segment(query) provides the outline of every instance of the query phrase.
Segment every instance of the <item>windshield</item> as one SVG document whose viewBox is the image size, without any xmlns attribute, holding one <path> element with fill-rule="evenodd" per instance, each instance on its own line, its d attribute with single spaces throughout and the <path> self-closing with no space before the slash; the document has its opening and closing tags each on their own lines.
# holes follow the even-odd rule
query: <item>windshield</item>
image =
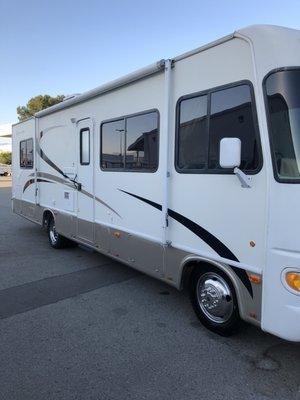
<svg viewBox="0 0 300 400">
<path fill-rule="evenodd" d="M 300 68 L 298 69 L 285 70 L 272 73 L 266 80 L 266 93 L 269 118 L 270 136 L 276 177 L 279 181 L 288 182 L 296 180 L 300 182 Z"/>
</svg>

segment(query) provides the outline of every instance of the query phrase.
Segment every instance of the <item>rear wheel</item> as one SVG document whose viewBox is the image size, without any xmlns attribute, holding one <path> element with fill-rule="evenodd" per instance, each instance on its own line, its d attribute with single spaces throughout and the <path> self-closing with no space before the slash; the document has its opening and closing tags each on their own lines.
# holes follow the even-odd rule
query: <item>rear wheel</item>
<svg viewBox="0 0 300 400">
<path fill-rule="evenodd" d="M 229 336 L 237 332 L 240 326 L 240 319 L 237 300 L 235 290 L 230 280 L 224 272 L 212 266 L 201 266 L 195 270 L 191 277 L 190 284 L 190 298 L 195 312 L 202 324 L 213 332 L 223 336 Z"/>
<path fill-rule="evenodd" d="M 3 176 L 6 176 L 4 177 L 8 176 L 8 172 L 4 172 Z"/>
<path fill-rule="evenodd" d="M 49 242 L 52 247 L 56 249 L 60 249 L 63 248 L 68 247 L 73 244 L 73 242 L 61 235 L 56 231 L 55 221 L 53 217 L 51 217 L 48 221 L 47 229 Z"/>
</svg>

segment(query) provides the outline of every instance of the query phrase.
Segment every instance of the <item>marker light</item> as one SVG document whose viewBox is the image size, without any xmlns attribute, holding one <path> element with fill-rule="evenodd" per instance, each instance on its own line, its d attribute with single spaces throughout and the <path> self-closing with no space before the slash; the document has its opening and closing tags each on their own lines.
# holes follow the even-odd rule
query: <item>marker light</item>
<svg viewBox="0 0 300 400">
<path fill-rule="evenodd" d="M 261 276 L 254 274 L 250 274 L 248 275 L 249 277 L 250 282 L 254 283 L 255 284 L 259 284 L 263 281 L 262 280 Z"/>
<path fill-rule="evenodd" d="M 289 272 L 287 272 L 285 276 L 286 283 L 287 283 L 289 287 L 296 291 L 300 293 L 300 273 L 291 271 Z"/>
</svg>

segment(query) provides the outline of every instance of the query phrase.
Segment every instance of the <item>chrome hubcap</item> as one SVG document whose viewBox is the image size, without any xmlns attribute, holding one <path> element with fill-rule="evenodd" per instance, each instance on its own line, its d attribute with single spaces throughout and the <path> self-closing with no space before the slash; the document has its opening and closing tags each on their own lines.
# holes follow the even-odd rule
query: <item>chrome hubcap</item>
<svg viewBox="0 0 300 400">
<path fill-rule="evenodd" d="M 201 309 L 208 319 L 216 323 L 223 323 L 229 320 L 232 314 L 234 308 L 232 294 L 229 286 L 223 278 L 217 274 L 212 272 L 210 272 L 202 275 L 199 280 L 197 286 L 197 297 L 199 305 Z"/>
<path fill-rule="evenodd" d="M 57 241 L 58 237 L 58 233 L 56 231 L 55 227 L 55 223 L 53 222 L 50 227 L 49 234 L 50 234 L 50 238 L 53 244 L 54 243 Z"/>
</svg>

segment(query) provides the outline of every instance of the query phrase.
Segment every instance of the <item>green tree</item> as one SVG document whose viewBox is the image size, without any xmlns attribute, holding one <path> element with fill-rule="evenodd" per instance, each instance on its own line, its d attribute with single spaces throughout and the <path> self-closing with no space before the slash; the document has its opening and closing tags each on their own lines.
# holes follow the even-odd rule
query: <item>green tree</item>
<svg viewBox="0 0 300 400">
<path fill-rule="evenodd" d="M 11 163 L 12 157 L 12 153 L 8 151 L 2 151 L 4 152 L 0 152 L 0 164 L 5 164 L 10 165 Z"/>
<path fill-rule="evenodd" d="M 55 97 L 53 97 L 49 95 L 39 95 L 32 98 L 27 102 L 26 106 L 21 106 L 17 107 L 17 112 L 19 120 L 19 121 L 23 121 L 29 118 L 39 111 L 40 111 L 63 101 L 65 97 L 64 95 L 58 95 Z"/>
</svg>

